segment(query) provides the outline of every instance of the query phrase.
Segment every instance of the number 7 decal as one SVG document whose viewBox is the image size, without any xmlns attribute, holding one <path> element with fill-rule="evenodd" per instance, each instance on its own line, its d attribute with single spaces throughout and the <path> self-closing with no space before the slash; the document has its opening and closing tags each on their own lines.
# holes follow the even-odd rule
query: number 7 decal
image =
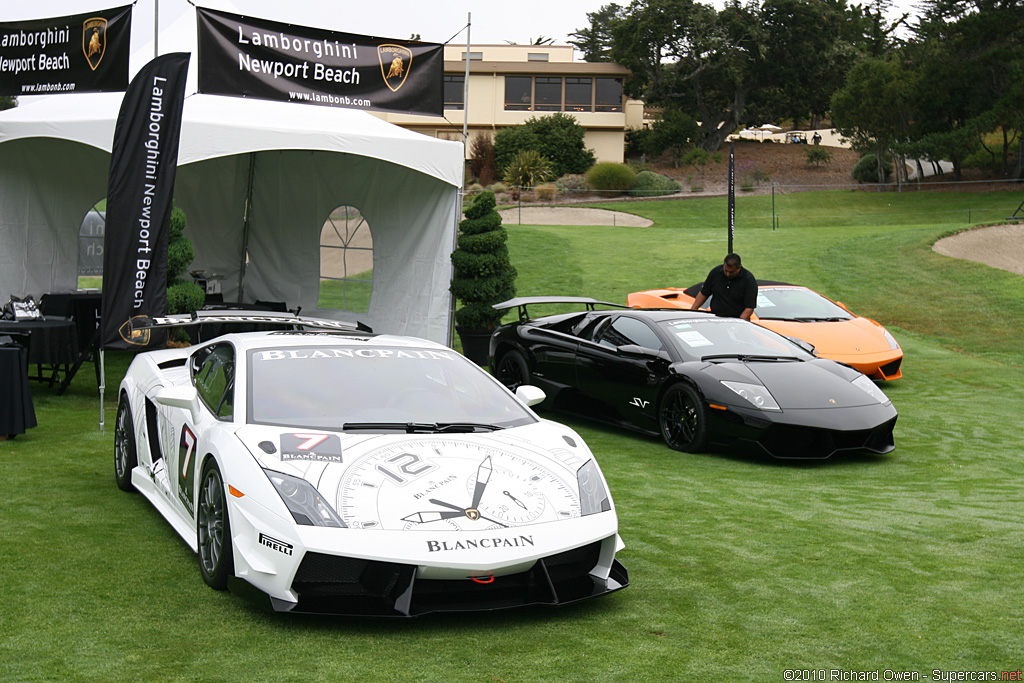
<svg viewBox="0 0 1024 683">
<path fill-rule="evenodd" d="M 195 465 L 197 446 L 197 437 L 187 425 L 182 425 L 178 454 L 180 466 L 178 470 L 178 496 L 190 514 L 194 514 L 194 494 L 193 487 L 195 471 Z"/>
<path fill-rule="evenodd" d="M 327 439 L 330 436 L 326 434 L 296 433 L 292 435 L 300 439 L 306 439 L 295 446 L 298 450 L 307 451 L 314 449 L 318 445 Z"/>
</svg>

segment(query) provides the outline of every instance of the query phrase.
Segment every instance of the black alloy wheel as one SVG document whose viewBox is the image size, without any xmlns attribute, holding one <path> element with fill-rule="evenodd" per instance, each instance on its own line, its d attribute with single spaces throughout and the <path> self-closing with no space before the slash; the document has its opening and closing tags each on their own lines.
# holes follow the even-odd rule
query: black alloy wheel
<svg viewBox="0 0 1024 683">
<path fill-rule="evenodd" d="M 512 350 L 502 356 L 497 366 L 497 379 L 505 386 L 514 392 L 520 386 L 529 384 L 530 380 L 530 374 L 528 365 L 526 360 L 519 351 Z"/>
<path fill-rule="evenodd" d="M 695 453 L 704 451 L 708 442 L 706 411 L 702 398 L 695 388 L 687 384 L 679 383 L 667 389 L 662 399 L 659 411 L 659 424 L 662 436 L 669 447 L 679 451 Z"/>
</svg>

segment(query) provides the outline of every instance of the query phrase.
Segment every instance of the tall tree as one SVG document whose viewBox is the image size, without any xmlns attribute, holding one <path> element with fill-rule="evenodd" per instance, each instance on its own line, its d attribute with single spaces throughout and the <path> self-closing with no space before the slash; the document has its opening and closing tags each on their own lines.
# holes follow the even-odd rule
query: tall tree
<svg viewBox="0 0 1024 683">
<path fill-rule="evenodd" d="M 765 75 L 765 64 L 759 54 L 760 27 L 755 9 L 734 3 L 719 12 L 710 6 L 688 0 L 634 0 L 625 14 L 612 24 L 612 59 L 632 70 L 633 76 L 626 84 L 627 92 L 655 105 L 673 104 L 685 111 L 691 111 L 700 122 L 699 146 L 711 151 L 717 150 L 726 136 L 740 126 L 748 94 Z"/>
<path fill-rule="evenodd" d="M 879 183 L 884 183 L 883 165 L 886 159 L 892 157 L 897 144 L 910 138 L 910 122 L 914 120 L 917 111 L 914 105 L 915 77 L 897 58 L 864 58 L 850 70 L 843 88 L 835 93 L 830 104 L 834 127 L 845 137 L 851 140 L 855 149 L 873 152 L 877 158 Z"/>
<path fill-rule="evenodd" d="M 591 62 L 606 62 L 611 61 L 611 55 L 612 42 L 611 27 L 622 15 L 625 9 L 614 3 L 602 6 L 597 12 L 588 12 L 586 16 L 591 24 L 589 28 L 578 29 L 570 35 L 569 43 L 582 53 L 584 61 Z"/>
</svg>

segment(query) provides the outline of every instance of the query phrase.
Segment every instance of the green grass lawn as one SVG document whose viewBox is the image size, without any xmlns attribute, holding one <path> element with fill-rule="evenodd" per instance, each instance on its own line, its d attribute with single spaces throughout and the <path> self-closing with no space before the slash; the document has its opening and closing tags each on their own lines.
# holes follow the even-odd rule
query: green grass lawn
<svg viewBox="0 0 1024 683">
<path fill-rule="evenodd" d="M 761 219 L 765 197 L 738 198 L 735 248 L 757 276 L 806 284 L 885 324 L 905 348 L 904 378 L 883 386 L 900 412 L 894 453 L 792 465 L 753 457 L 680 454 L 649 438 L 557 415 L 581 433 L 601 461 L 616 502 L 632 586 L 610 596 L 558 609 L 527 609 L 479 615 L 438 615 L 407 621 L 271 616 L 203 585 L 193 554 L 141 496 L 121 493 L 114 485 L 112 458 L 114 396 L 130 356 L 107 352 L 106 429 L 100 434 L 97 389 L 91 366 L 84 367 L 65 396 L 33 384 L 39 426 L 12 442 L 0 442 L 0 476 L 6 485 L 0 504 L 0 681 L 411 681 L 498 682 L 783 681 L 786 669 L 884 671 L 1017 671 L 1024 663 L 1024 485 L 1024 452 L 1019 421 L 1024 409 L 1024 277 L 932 253 L 933 240 L 975 222 L 998 222 L 1020 202 L 1010 194 L 894 193 L 824 192 L 783 197 L 790 220 Z M 520 295 L 588 295 L 623 304 L 630 290 L 697 283 L 725 255 L 724 199 L 626 204 L 656 221 L 652 228 L 509 227 L 509 243 Z"/>
</svg>

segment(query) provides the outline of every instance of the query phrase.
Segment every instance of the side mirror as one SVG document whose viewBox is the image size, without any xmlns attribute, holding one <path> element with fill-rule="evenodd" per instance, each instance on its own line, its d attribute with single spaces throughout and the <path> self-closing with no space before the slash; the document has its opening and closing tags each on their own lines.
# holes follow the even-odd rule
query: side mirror
<svg viewBox="0 0 1024 683">
<path fill-rule="evenodd" d="M 633 344 L 627 344 L 616 348 L 617 353 L 620 355 L 641 356 L 654 359 L 670 360 L 668 353 L 663 350 L 657 350 Z"/>
<path fill-rule="evenodd" d="M 546 397 L 545 393 L 541 388 L 531 385 L 520 385 L 515 392 L 516 397 L 527 406 L 534 406 L 544 401 Z"/>
<path fill-rule="evenodd" d="M 160 389 L 154 397 L 155 401 L 164 406 L 180 408 L 189 411 L 191 417 L 193 421 L 197 421 L 200 416 L 200 404 L 197 391 L 193 386 L 180 386 L 178 387 L 169 387 Z"/>
<path fill-rule="evenodd" d="M 847 306 L 842 302 L 837 301 L 836 304 L 848 312 L 849 312 L 849 310 Z"/>
<path fill-rule="evenodd" d="M 799 347 L 811 354 L 816 356 L 814 345 L 809 343 L 802 339 L 795 337 L 790 336 L 786 336 L 786 340 L 787 339 Z"/>
</svg>

